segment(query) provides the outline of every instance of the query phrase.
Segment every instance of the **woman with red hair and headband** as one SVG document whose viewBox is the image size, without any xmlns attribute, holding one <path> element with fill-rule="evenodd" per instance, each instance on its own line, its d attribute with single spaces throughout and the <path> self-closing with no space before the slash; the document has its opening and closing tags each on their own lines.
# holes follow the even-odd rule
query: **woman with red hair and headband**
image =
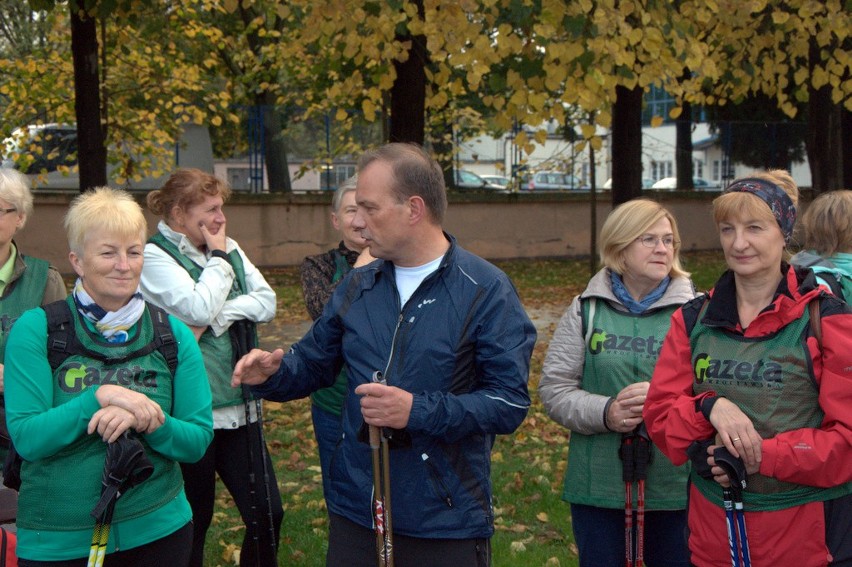
<svg viewBox="0 0 852 567">
<path fill-rule="evenodd" d="M 674 314 L 651 383 L 643 415 L 653 442 L 676 465 L 692 460 L 689 490 L 688 521 L 691 562 L 698 567 L 740 565 L 766 566 L 791 565 L 802 567 L 852 564 L 852 399 L 852 309 L 820 288 L 812 271 L 789 266 L 787 248 L 795 225 L 798 190 L 789 173 L 777 169 L 734 181 L 713 203 L 713 211 L 728 269 L 707 295 L 688 302 Z"/>
</svg>

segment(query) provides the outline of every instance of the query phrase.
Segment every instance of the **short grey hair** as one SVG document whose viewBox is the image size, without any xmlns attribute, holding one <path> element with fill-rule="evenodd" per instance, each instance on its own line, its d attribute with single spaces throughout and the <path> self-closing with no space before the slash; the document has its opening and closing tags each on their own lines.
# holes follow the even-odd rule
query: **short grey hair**
<svg viewBox="0 0 852 567">
<path fill-rule="evenodd" d="M 356 189 L 357 181 L 357 173 L 344 181 L 336 190 L 332 199 L 332 210 L 335 214 L 339 212 L 344 196 L 348 193 Z"/>
<path fill-rule="evenodd" d="M 28 177 L 14 169 L 8 168 L 0 168 L 0 198 L 12 205 L 18 212 L 21 215 L 22 221 L 21 227 L 25 224 L 27 217 L 32 213 L 33 207 L 33 197 L 30 188 L 30 182 Z"/>
</svg>

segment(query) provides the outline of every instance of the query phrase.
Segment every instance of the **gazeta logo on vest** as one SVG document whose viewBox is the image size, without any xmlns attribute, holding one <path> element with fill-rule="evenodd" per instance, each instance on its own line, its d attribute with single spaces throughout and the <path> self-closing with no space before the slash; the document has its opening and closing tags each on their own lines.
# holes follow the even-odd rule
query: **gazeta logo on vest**
<svg viewBox="0 0 852 567">
<path fill-rule="evenodd" d="M 707 353 L 701 353 L 695 356 L 693 363 L 693 372 L 695 383 L 699 384 L 708 383 L 718 384 L 723 383 L 730 383 L 738 385 L 750 385 L 758 387 L 779 387 L 782 383 L 782 367 L 778 362 L 761 360 L 749 361 L 733 359 L 714 359 Z"/>
<path fill-rule="evenodd" d="M 651 335 L 644 337 L 639 337 L 631 335 L 618 335 L 596 327 L 589 341 L 589 349 L 592 355 L 596 355 L 606 351 L 628 354 L 626 353 L 646 355 L 654 357 L 658 356 L 663 342 Z"/>
<path fill-rule="evenodd" d="M 69 362 L 60 366 L 57 372 L 59 388 L 63 391 L 69 393 L 78 393 L 91 386 L 111 384 L 126 387 L 132 386 L 136 389 L 157 389 L 157 373 L 152 370 L 147 370 L 138 365 L 123 367 L 116 367 L 104 368 L 92 365 L 86 365 L 79 362 Z"/>
</svg>

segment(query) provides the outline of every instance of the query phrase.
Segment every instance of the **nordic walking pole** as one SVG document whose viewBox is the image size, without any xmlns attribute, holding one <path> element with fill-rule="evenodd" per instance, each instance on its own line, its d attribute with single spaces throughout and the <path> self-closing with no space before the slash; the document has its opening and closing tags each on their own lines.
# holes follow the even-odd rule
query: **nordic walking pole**
<svg viewBox="0 0 852 567">
<path fill-rule="evenodd" d="M 241 386 L 244 403 L 246 423 L 246 436 L 249 466 L 249 489 L 251 504 L 251 512 L 252 516 L 251 521 L 253 528 L 253 541 L 255 546 L 257 562 L 260 563 L 261 552 L 259 538 L 259 525 L 258 521 L 259 511 L 257 489 L 257 480 L 254 473 L 255 461 L 250 425 L 250 406 L 251 394 L 248 386 L 244 384 Z"/>
<path fill-rule="evenodd" d="M 747 474 L 745 465 L 741 459 L 735 457 L 724 447 L 719 447 L 714 450 L 714 458 L 716 465 L 723 469 L 728 477 L 731 486 L 723 488 L 723 496 L 728 526 L 728 537 L 731 544 L 732 562 L 733 567 L 740 567 L 740 551 L 742 554 L 742 567 L 751 567 L 749 544 L 746 532 L 742 494 L 747 484 L 746 478 Z"/>
<path fill-rule="evenodd" d="M 651 461 L 651 441 L 643 422 L 635 431 L 633 454 L 634 458 L 634 478 L 637 482 L 637 515 L 636 558 L 635 567 L 644 567 L 644 538 L 645 516 L 645 483 L 648 472 L 648 467 Z"/>
<path fill-rule="evenodd" d="M 373 511 L 376 534 L 376 548 L 379 567 L 394 567 L 393 550 L 390 494 L 389 453 L 388 441 L 380 427 L 369 425 L 369 437 L 372 456 L 373 476 Z M 375 383 L 386 384 L 381 372 L 375 371 L 372 378 Z"/>
<path fill-rule="evenodd" d="M 634 567 L 633 560 L 633 525 L 632 492 L 633 481 L 635 476 L 634 463 L 634 434 L 631 432 L 622 434 L 621 443 L 619 450 L 619 456 L 622 461 L 622 477 L 625 487 L 625 505 L 624 509 L 625 519 L 625 567 Z"/>
<path fill-rule="evenodd" d="M 740 567 L 739 552 L 739 546 L 737 541 L 732 496 L 730 488 L 723 488 L 723 501 L 726 518 L 726 524 L 731 557 L 732 567 Z"/>
<path fill-rule="evenodd" d="M 148 479 L 155 469 L 145 454 L 144 448 L 140 442 L 126 432 L 114 442 L 108 443 L 103 472 L 101 497 L 90 514 L 96 519 L 87 567 L 101 567 L 104 562 L 114 508 L 117 500 L 129 489 Z"/>
<path fill-rule="evenodd" d="M 253 397 L 248 386 L 242 385 L 242 391 L 245 411 L 246 425 L 246 434 L 249 463 L 249 485 L 252 514 L 253 537 L 256 553 L 256 561 L 259 566 L 264 564 L 259 535 L 260 531 L 260 502 L 257 490 L 257 479 L 255 473 L 255 440 L 252 435 L 250 403 Z M 259 399 L 254 399 L 257 421 L 257 442 L 259 446 L 266 504 L 266 513 L 272 554 L 270 559 L 275 557 L 277 553 L 276 536 L 274 526 L 266 451 L 262 420 L 262 408 Z M 256 347 L 255 336 L 248 321 L 242 320 L 232 323 L 232 344 L 236 361 Z"/>
<path fill-rule="evenodd" d="M 738 536 L 742 557 L 743 567 L 751 567 L 750 552 L 746 530 L 743 504 L 741 496 L 737 496 L 737 491 L 734 489 L 734 503 L 735 517 L 737 522 Z"/>
</svg>

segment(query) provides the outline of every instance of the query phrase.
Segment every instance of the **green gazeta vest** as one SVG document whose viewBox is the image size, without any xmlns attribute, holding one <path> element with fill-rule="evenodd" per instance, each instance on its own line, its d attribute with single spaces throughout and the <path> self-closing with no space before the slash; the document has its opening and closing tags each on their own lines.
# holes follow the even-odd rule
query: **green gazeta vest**
<svg viewBox="0 0 852 567">
<path fill-rule="evenodd" d="M 20 278 L 12 284 L 11 291 L 0 302 L 0 363 L 4 363 L 6 342 L 13 325 L 23 312 L 39 306 L 43 299 L 48 277 L 49 262 L 40 259 L 24 256 L 26 268 Z"/>
<path fill-rule="evenodd" d="M 332 385 L 328 387 L 316 391 L 310 396 L 313 403 L 320 408 L 339 417 L 342 412 L 342 407 L 348 391 L 347 378 L 345 366 L 340 372 Z M 332 278 L 331 283 L 336 283 L 342 279 L 352 268 L 348 263 L 345 256 L 339 250 L 335 249 L 332 253 L 335 262 L 336 270 Z"/>
<path fill-rule="evenodd" d="M 223 334 L 217 337 L 208 327 L 200 338 L 199 343 L 210 384 L 214 409 L 237 405 L 244 402 L 242 389 L 231 387 L 230 382 L 234 366 L 236 362 L 232 340 L 232 333 Z M 182 254 L 177 247 L 160 233 L 156 233 L 148 240 L 171 255 L 190 275 L 195 282 L 199 282 L 203 268 Z M 236 276 L 228 296 L 231 299 L 246 292 L 246 287 L 244 266 L 239 253 L 236 249 L 227 254 Z M 257 345 L 256 328 L 252 323 L 253 343 Z"/>
<path fill-rule="evenodd" d="M 54 370 L 54 407 L 59 407 L 74 399 L 94 385 L 116 384 L 144 394 L 161 406 L 166 414 L 171 414 L 173 395 L 173 376 L 165 358 L 159 350 L 150 348 L 155 334 L 148 309 L 130 331 L 130 338 L 125 344 L 108 343 L 77 311 L 70 297 L 66 300 L 73 313 L 74 332 L 83 347 L 108 359 L 119 360 L 130 356 L 129 360 L 116 363 L 104 362 L 79 353 L 72 353 Z M 96 521 L 90 514 L 91 507 L 100 499 L 101 483 L 90 480 L 102 478 L 106 446 L 98 435 L 84 435 L 48 459 L 22 462 L 22 474 L 27 479 L 19 495 L 17 525 L 28 529 L 53 531 L 91 529 Z M 154 473 L 149 479 L 125 493 L 117 502 L 112 522 L 119 522 L 144 515 L 175 498 L 183 486 L 179 465 L 150 448 L 144 437 L 139 437 L 154 468 Z M 64 487 L 73 492 L 73 499 L 55 499 L 57 487 Z M 147 353 L 136 357 L 132 355 L 138 351 Z"/>
<path fill-rule="evenodd" d="M 763 337 L 749 338 L 721 329 L 702 325 L 701 320 L 707 307 L 706 301 L 689 336 L 693 374 L 693 389 L 696 395 L 710 390 L 736 401 L 737 405 L 749 418 L 762 438 L 771 438 L 782 432 L 802 428 L 819 428 L 824 416 L 818 401 L 819 392 L 805 341 L 810 322 L 809 310 L 805 310 L 802 316 L 773 334 Z M 829 489 L 800 485 L 757 474 L 748 475 L 743 501 L 746 511 L 763 511 L 784 509 L 810 502 L 829 500 L 849 493 L 852 483 Z M 691 474 L 691 481 L 709 501 L 722 508 L 722 490 L 716 482 Z"/>
<path fill-rule="evenodd" d="M 582 302 L 586 347 L 582 383 L 583 390 L 600 395 L 615 397 L 620 390 L 632 383 L 650 380 L 665 336 L 670 326 L 670 318 L 677 306 L 672 306 L 640 314 L 618 311 L 605 301 L 592 298 Z M 571 432 L 568 461 L 562 498 L 568 502 L 605 508 L 623 508 L 625 504 L 625 485 L 622 479 L 622 466 L 619 457 L 621 433 L 613 432 L 587 435 Z M 686 485 L 688 466 L 675 467 L 667 458 L 652 448 L 652 459 L 649 466 L 646 483 L 646 508 L 650 510 L 680 510 L 686 507 Z M 635 508 L 637 496 L 634 485 L 633 504 Z"/>
<path fill-rule="evenodd" d="M 7 286 L 7 294 L 0 301 L 0 364 L 5 364 L 5 350 L 8 337 L 12 327 L 17 320 L 25 311 L 39 306 L 43 299 L 48 277 L 49 263 L 41 259 L 23 256 L 26 268 L 19 279 L 11 284 L 11 289 Z M 5 457 L 6 449 L 9 445 L 10 438 L 5 419 L 5 396 L 0 393 L 0 457 Z"/>
</svg>

